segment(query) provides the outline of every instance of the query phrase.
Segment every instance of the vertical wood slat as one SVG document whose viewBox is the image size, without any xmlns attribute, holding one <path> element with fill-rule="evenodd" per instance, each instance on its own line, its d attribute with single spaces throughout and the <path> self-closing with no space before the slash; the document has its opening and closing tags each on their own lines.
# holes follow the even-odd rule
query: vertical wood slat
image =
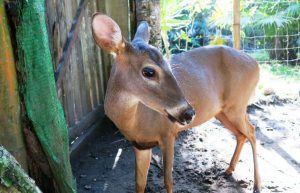
<svg viewBox="0 0 300 193">
<path fill-rule="evenodd" d="M 78 80 L 78 72 L 80 67 L 81 59 L 83 58 L 80 58 L 81 52 L 79 44 L 80 44 L 80 41 L 77 39 L 74 44 L 74 47 L 72 48 L 71 61 L 72 75 L 71 74 L 72 81 L 71 81 L 73 97 L 74 97 L 73 105 L 74 123 L 71 125 L 78 123 L 82 115 L 81 100 L 81 96 L 80 94 L 81 90 L 79 87 L 79 82 L 82 80 Z M 72 15 L 73 15 L 77 14 L 78 2 L 77 0 L 76 1 L 72 1 L 71 8 L 72 6 Z"/>
<path fill-rule="evenodd" d="M 75 123 L 79 122 L 82 117 L 83 117 L 82 106 L 82 89 L 81 85 L 84 85 L 84 79 L 81 79 L 81 77 L 80 72 L 83 66 L 82 65 L 82 56 L 81 43 L 79 39 L 78 40 L 75 44 L 74 51 L 74 56 L 75 62 L 72 64 L 71 64 L 74 70 L 73 72 L 72 79 L 73 77 L 72 85 L 74 93 L 74 109 Z"/>
<path fill-rule="evenodd" d="M 233 46 L 234 48 L 239 50 L 240 48 L 240 0 L 234 0 L 233 3 Z"/>
<path fill-rule="evenodd" d="M 96 83 L 98 103 L 99 105 L 104 99 L 104 90 L 103 77 L 101 73 L 102 71 L 102 64 L 100 51 L 98 48 L 98 47 L 94 41 L 94 39 L 92 38 L 89 38 L 89 42 L 90 48 L 92 54 L 91 59 L 92 57 L 94 64 L 95 62 L 96 78 Z M 97 3 L 96 1 L 92 1 L 88 6 L 87 13 L 87 15 L 93 15 L 96 11 L 97 13 Z M 92 37 L 92 31 L 90 26 L 91 21 L 91 17 L 86 17 L 87 20 L 86 21 L 88 28 L 88 32 L 90 35 Z"/>
<path fill-rule="evenodd" d="M 65 73 L 66 77 L 65 85 L 67 90 L 65 96 L 67 100 L 67 106 L 63 107 L 66 108 L 68 113 L 66 117 L 68 121 L 68 125 L 69 127 L 75 124 L 76 122 L 75 97 L 74 82 L 74 66 L 73 66 L 76 62 L 76 51 L 74 48 L 71 52 L 70 56 L 69 61 L 66 61 L 70 64 L 69 65 Z M 68 32 L 71 30 L 72 22 L 71 22 L 75 15 L 77 6 L 72 0 L 66 0 L 65 3 L 69 6 L 65 6 L 66 14 L 65 23 L 66 21 L 66 28 Z M 64 44 L 68 43 L 67 42 L 67 38 L 65 43 L 64 41 Z"/>
<path fill-rule="evenodd" d="M 103 55 L 102 51 L 94 42 L 92 35 L 90 23 L 91 23 L 91 17 L 95 12 L 100 11 L 110 16 L 120 25 L 123 35 L 126 39 L 130 40 L 130 22 L 129 1 L 109 0 L 101 0 L 91 1 L 87 0 L 85 6 L 80 12 L 81 15 L 79 20 L 73 21 L 79 9 L 79 4 L 82 0 L 64 0 L 60 1 L 52 0 L 45 0 L 49 10 L 47 11 L 49 39 L 55 68 L 63 54 L 63 49 L 67 41 L 71 27 L 73 22 L 76 22 L 78 26 L 77 32 L 75 34 L 76 38 L 73 43 L 69 57 L 66 62 L 68 66 L 62 74 L 62 78 L 58 86 L 58 93 L 63 105 L 65 116 L 67 120 L 69 128 L 75 130 L 70 132 L 73 138 L 81 132 L 81 130 L 89 126 L 88 120 L 95 121 L 97 116 L 98 109 L 103 103 L 107 80 L 108 80 L 111 63 L 111 57 L 107 54 Z"/>
<path fill-rule="evenodd" d="M 96 70 L 95 68 L 97 64 L 96 58 L 91 45 L 95 45 L 95 43 L 93 41 L 91 29 L 90 25 L 91 21 L 92 20 L 87 19 L 87 22 L 89 27 L 87 30 L 87 31 L 90 35 L 91 38 L 88 39 L 88 43 L 90 46 L 88 47 L 90 51 L 88 57 L 89 55 L 89 60 L 90 62 L 89 66 L 91 71 L 91 80 L 93 91 L 92 89 L 93 97 L 93 108 L 95 109 L 98 105 L 99 101 L 98 86 L 97 81 Z M 91 8 L 90 5 L 92 4 L 89 4 L 88 6 L 89 10 Z M 91 16 L 93 13 L 90 12 Z"/>
<path fill-rule="evenodd" d="M 66 115 L 68 121 L 69 127 L 73 125 L 75 123 L 74 108 L 74 97 L 72 85 L 72 74 L 73 70 L 71 65 L 69 65 L 69 67 L 66 71 L 65 80 L 64 78 L 65 82 L 66 95 L 63 97 L 66 97 L 67 101 L 67 106 L 64 106 L 64 108 L 67 108 L 67 113 L 68 111 L 67 117 Z M 72 63 L 73 63 L 73 59 L 72 56 L 69 62 Z"/>
<path fill-rule="evenodd" d="M 90 71 L 88 63 L 89 63 L 89 57 L 88 59 L 87 54 L 86 51 L 83 55 L 83 64 L 84 62 L 83 68 L 84 78 L 85 84 L 83 92 L 87 93 L 86 94 L 86 105 L 87 111 L 91 111 L 92 109 L 92 101 L 90 93 L 91 84 Z M 87 39 L 86 34 L 83 33 L 83 31 L 81 31 L 82 46 L 83 48 L 81 49 L 85 50 L 87 46 Z"/>
<path fill-rule="evenodd" d="M 130 16 L 129 1 L 109 0 L 105 0 L 101 1 L 98 1 L 98 8 L 101 12 L 105 13 L 116 21 L 117 24 L 119 25 L 122 32 L 123 37 L 124 37 L 128 40 L 132 39 L 131 38 L 130 29 Z M 104 85 L 106 91 L 107 83 L 109 76 L 111 67 L 112 59 L 110 55 L 102 51 L 102 58 L 103 68 L 102 68 L 104 75 L 104 80 L 105 84 Z"/>
<path fill-rule="evenodd" d="M 85 20 L 87 16 L 86 17 L 85 13 L 82 20 L 81 29 L 78 35 L 79 35 L 78 41 L 79 39 L 80 43 L 81 48 L 80 49 L 82 53 L 81 56 L 80 71 L 78 75 L 79 77 L 80 83 L 79 87 L 81 91 L 80 94 L 81 94 L 82 108 L 82 113 L 83 113 L 81 118 L 89 112 L 91 111 L 90 103 L 87 90 L 87 81 L 85 75 L 86 58 L 85 56 L 88 51 L 86 48 L 85 43 L 86 45 L 86 36 L 87 36 L 84 32 L 86 29 L 86 25 Z"/>
</svg>

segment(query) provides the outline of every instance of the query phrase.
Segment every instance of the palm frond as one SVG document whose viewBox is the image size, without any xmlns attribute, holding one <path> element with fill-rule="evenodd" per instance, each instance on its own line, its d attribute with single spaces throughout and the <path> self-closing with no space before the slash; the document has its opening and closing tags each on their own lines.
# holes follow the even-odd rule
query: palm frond
<svg viewBox="0 0 300 193">
<path fill-rule="evenodd" d="M 263 26 L 261 27 L 268 26 L 274 26 L 278 28 L 284 27 L 286 25 L 292 22 L 291 21 L 285 14 L 284 16 L 282 11 L 281 13 L 279 13 L 274 15 L 260 14 L 264 16 L 262 17 L 257 17 L 256 20 L 256 25 L 259 26 Z"/>
<path fill-rule="evenodd" d="M 291 4 L 284 12 L 291 16 L 299 16 L 300 14 L 300 3 L 294 3 L 296 4 Z"/>
</svg>

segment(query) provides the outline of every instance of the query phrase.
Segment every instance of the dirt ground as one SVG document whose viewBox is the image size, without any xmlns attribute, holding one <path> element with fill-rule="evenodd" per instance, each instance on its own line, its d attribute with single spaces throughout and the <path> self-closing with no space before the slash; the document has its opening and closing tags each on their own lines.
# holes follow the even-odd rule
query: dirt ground
<svg viewBox="0 0 300 193">
<path fill-rule="evenodd" d="M 181 133 L 176 141 L 173 176 L 174 178 L 174 192 L 179 193 L 198 193 L 202 192 L 239 193 L 243 193 L 252 192 L 253 180 L 253 166 L 251 148 L 249 143 L 245 144 L 241 157 L 235 172 L 232 177 L 225 177 L 224 172 L 230 161 L 235 145 L 235 137 L 216 120 L 212 120 L 200 126 Z M 296 193 L 300 191 L 300 98 L 281 100 L 274 96 L 269 96 L 264 100 L 259 101 L 254 105 L 249 106 L 248 111 L 251 122 L 255 125 L 258 143 L 258 158 L 262 182 L 262 192 L 275 192 Z M 100 131 L 95 140 L 90 142 L 91 144 L 89 148 L 73 165 L 74 173 L 76 177 L 78 186 L 78 193 L 84 193 L 86 192 L 97 193 L 105 192 L 110 193 L 125 193 L 134 192 L 134 155 L 130 143 L 126 141 L 122 135 L 115 129 L 111 123 L 106 123 L 107 126 Z M 155 147 L 153 158 L 148 176 L 147 193 L 156 193 L 165 192 L 163 182 L 163 178 L 161 160 L 161 155 L 159 149 Z"/>
</svg>

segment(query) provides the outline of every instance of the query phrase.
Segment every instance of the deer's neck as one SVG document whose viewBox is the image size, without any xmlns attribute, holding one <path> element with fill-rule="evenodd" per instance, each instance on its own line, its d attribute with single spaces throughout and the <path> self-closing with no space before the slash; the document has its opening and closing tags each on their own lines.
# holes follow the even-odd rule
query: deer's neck
<svg viewBox="0 0 300 193">
<path fill-rule="evenodd" d="M 136 119 L 137 110 L 139 102 L 140 101 L 129 92 L 127 92 L 123 86 L 124 81 L 119 77 L 115 75 L 114 69 L 112 69 L 112 72 L 109 79 L 104 105 L 106 115 L 112 120 L 121 131 L 125 131 L 128 130 L 133 127 Z"/>
</svg>

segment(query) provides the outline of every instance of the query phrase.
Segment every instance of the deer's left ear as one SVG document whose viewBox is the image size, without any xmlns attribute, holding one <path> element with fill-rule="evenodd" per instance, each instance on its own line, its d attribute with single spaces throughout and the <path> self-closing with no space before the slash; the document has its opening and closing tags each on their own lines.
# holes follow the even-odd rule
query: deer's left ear
<svg viewBox="0 0 300 193">
<path fill-rule="evenodd" d="M 118 54 L 120 50 L 124 47 L 125 43 L 124 43 L 120 27 L 118 25 L 114 20 L 107 16 L 100 13 L 95 13 L 92 19 L 92 28 L 93 36 L 96 42 L 101 48 L 110 53 Z"/>
<path fill-rule="evenodd" d="M 148 44 L 149 43 L 150 35 L 150 28 L 147 22 L 148 21 L 141 21 L 139 25 L 138 26 L 136 33 L 134 37 L 133 42 L 137 41 L 141 41 L 141 40 L 146 43 Z"/>
</svg>

